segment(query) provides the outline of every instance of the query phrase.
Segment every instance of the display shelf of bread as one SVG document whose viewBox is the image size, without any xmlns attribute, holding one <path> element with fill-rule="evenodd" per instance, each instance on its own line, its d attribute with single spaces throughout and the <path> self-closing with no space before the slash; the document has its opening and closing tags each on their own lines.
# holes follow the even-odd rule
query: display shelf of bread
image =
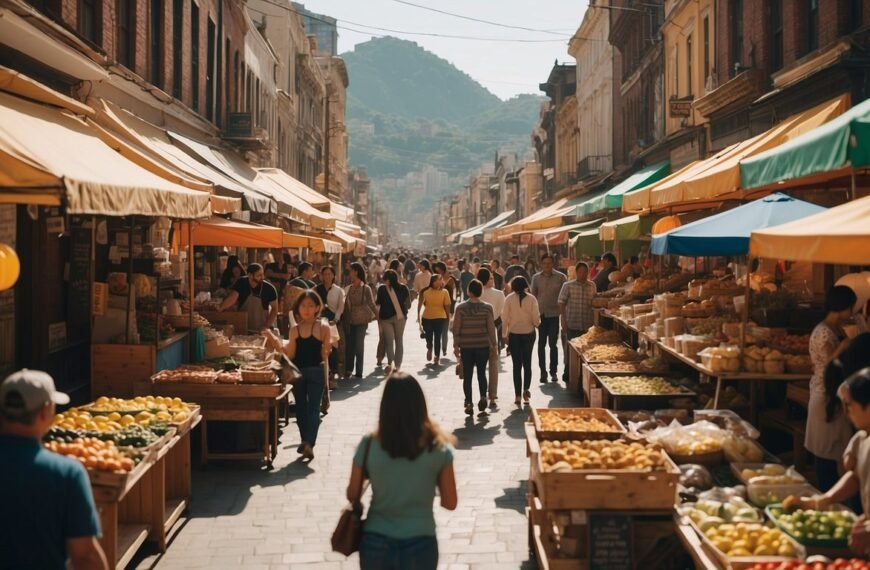
<svg viewBox="0 0 870 570">
<path fill-rule="evenodd" d="M 785 372 L 785 356 L 780 351 L 767 347 L 762 347 L 753 345 L 746 348 L 743 354 L 743 359 L 744 369 L 748 372 L 755 372 L 767 374 L 781 374 Z"/>
<path fill-rule="evenodd" d="M 703 366 L 715 373 L 738 373 L 741 369 L 741 351 L 738 346 L 728 345 L 724 345 L 716 347 L 707 347 L 698 353 Z"/>
<path fill-rule="evenodd" d="M 582 355 L 586 362 L 610 362 L 614 361 L 623 362 L 629 362 L 642 360 L 642 356 L 636 351 L 622 344 L 601 344 L 589 347 L 589 348 L 582 350 Z"/>
<path fill-rule="evenodd" d="M 532 420 L 539 440 L 619 439 L 627 430 L 610 411 L 602 408 L 532 408 Z"/>
<path fill-rule="evenodd" d="M 682 306 L 682 316 L 689 318 L 700 318 L 711 317 L 715 312 L 716 307 L 712 300 L 704 300 L 696 302 L 690 302 Z"/>
<path fill-rule="evenodd" d="M 210 384 L 215 382 L 217 371 L 213 368 L 208 366 L 184 365 L 176 369 L 160 371 L 151 377 L 152 383 L 167 382 L 197 384 Z"/>
<path fill-rule="evenodd" d="M 587 332 L 576 339 L 576 344 L 582 349 L 593 346 L 603 344 L 613 344 L 621 342 L 621 336 L 619 332 L 611 329 L 607 329 L 593 325 Z"/>
</svg>

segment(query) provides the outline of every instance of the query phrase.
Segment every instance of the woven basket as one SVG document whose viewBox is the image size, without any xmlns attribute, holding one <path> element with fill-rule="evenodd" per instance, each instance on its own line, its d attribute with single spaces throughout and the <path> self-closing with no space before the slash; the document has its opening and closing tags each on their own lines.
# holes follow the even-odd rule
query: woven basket
<svg viewBox="0 0 870 570">
<path fill-rule="evenodd" d="M 259 384 L 272 384 L 277 382 L 277 376 L 273 370 L 254 370 L 243 368 L 240 369 L 242 380 L 244 383 Z"/>
</svg>

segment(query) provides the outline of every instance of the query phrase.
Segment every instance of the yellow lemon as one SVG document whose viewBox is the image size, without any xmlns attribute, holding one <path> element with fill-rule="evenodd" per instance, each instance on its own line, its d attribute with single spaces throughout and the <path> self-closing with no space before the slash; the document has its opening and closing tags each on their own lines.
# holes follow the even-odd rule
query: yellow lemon
<svg viewBox="0 0 870 570">
<path fill-rule="evenodd" d="M 121 417 L 120 422 L 122 426 L 128 426 L 132 424 L 136 421 L 134 417 L 130 415 L 125 415 Z"/>
<path fill-rule="evenodd" d="M 110 421 L 119 421 L 121 418 L 121 414 L 117 412 L 112 412 L 107 416 Z"/>
</svg>

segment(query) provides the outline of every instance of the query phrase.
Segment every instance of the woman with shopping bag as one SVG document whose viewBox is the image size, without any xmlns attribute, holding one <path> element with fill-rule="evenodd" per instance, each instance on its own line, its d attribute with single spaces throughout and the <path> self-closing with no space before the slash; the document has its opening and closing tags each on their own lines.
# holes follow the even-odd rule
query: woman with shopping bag
<svg viewBox="0 0 870 570">
<path fill-rule="evenodd" d="M 410 293 L 406 285 L 400 283 L 396 270 L 390 269 L 383 274 L 383 282 L 378 288 L 376 304 L 379 308 L 378 315 L 380 327 L 384 334 L 385 349 L 387 360 L 386 376 L 400 369 L 403 358 L 403 338 L 407 315 L 410 305 Z"/>
</svg>

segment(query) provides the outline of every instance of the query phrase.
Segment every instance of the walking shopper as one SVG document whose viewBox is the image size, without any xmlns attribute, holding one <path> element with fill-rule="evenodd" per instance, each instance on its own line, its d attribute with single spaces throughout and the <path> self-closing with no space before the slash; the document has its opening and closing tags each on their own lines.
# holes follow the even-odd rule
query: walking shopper
<svg viewBox="0 0 870 570">
<path fill-rule="evenodd" d="M 416 295 L 419 296 L 422 291 L 429 286 L 430 280 L 432 275 L 431 268 L 429 261 L 424 258 L 417 264 L 417 272 L 414 278 L 413 284 L 413 288 Z"/>
<path fill-rule="evenodd" d="M 418 320 L 422 325 L 425 335 L 427 350 L 427 361 L 432 361 L 435 365 L 439 365 L 442 343 L 443 329 L 447 327 L 451 300 L 449 294 L 443 287 L 443 278 L 437 274 L 430 277 L 430 286 L 422 292 L 418 309 Z M 433 347 L 434 349 L 434 361 L 433 358 Z"/>
<path fill-rule="evenodd" d="M 383 276 L 383 284 L 378 288 L 376 303 L 379 308 L 379 323 L 384 334 L 387 368 L 385 373 L 388 377 L 393 371 L 398 371 L 401 367 L 403 359 L 403 338 L 407 314 L 410 307 L 410 293 L 406 285 L 400 283 L 398 275 L 395 270 L 391 269 L 385 272 Z"/>
<path fill-rule="evenodd" d="M 301 262 L 298 267 L 298 276 L 290 281 L 291 284 L 303 289 L 313 289 L 316 285 L 313 280 L 315 273 L 314 266 L 309 262 Z"/>
<path fill-rule="evenodd" d="M 324 266 L 321 270 L 321 283 L 314 289 L 324 302 L 323 316 L 331 327 L 336 327 L 339 334 L 339 341 L 338 346 L 333 346 L 329 358 L 330 377 L 329 382 L 329 389 L 335 389 L 335 378 L 344 376 L 345 372 L 344 365 L 345 358 L 344 354 L 345 342 L 343 328 L 341 324 L 344 311 L 345 299 L 345 293 L 343 289 L 335 284 L 335 269 L 331 266 Z"/>
<path fill-rule="evenodd" d="M 0 568 L 63 570 L 70 564 L 75 569 L 107 569 L 106 557 L 97 539 L 100 535 L 100 519 L 94 501 L 88 475 L 80 461 L 47 451 L 42 445 L 42 439 L 51 427 L 55 417 L 55 406 L 70 403 L 69 395 L 56 391 L 53 379 L 46 372 L 23 369 L 7 377 L 0 386 L 0 503 L 5 514 L 0 519 Z"/>
<path fill-rule="evenodd" d="M 560 291 L 558 301 L 561 317 L 562 330 L 564 331 L 564 342 L 563 353 L 565 357 L 563 380 L 567 385 L 569 379 L 568 360 L 568 342 L 573 339 L 585 333 L 592 324 L 593 313 L 592 301 L 597 292 L 595 284 L 588 279 L 588 265 L 583 262 L 578 262 L 575 266 L 575 278 L 565 283 Z"/>
<path fill-rule="evenodd" d="M 469 284 L 474 278 L 474 274 L 469 269 L 469 265 L 465 259 L 461 259 L 458 261 L 459 277 L 463 301 L 469 299 L 467 289 Z"/>
<path fill-rule="evenodd" d="M 320 423 L 321 404 L 328 374 L 328 360 L 331 348 L 331 336 L 328 324 L 321 317 L 323 302 L 315 290 L 307 289 L 297 298 L 292 309 L 296 322 L 290 331 L 288 343 L 283 347 L 279 338 L 270 332 L 266 333 L 267 342 L 271 348 L 284 352 L 300 371 L 303 376 L 293 384 L 297 423 L 301 438 L 301 442 L 297 449 L 304 459 L 312 460 Z"/>
<path fill-rule="evenodd" d="M 366 276 L 364 267 L 356 261 L 350 267 L 351 284 L 346 291 L 346 297 L 344 314 L 347 320 L 346 359 L 345 366 L 348 377 L 353 369 L 355 378 L 362 378 L 365 334 L 369 323 L 377 318 L 377 309 L 375 305 L 372 290 L 365 281 Z"/>
<path fill-rule="evenodd" d="M 521 394 L 527 404 L 530 399 L 530 387 L 532 376 L 532 354 L 535 338 L 535 330 L 541 323 L 539 307 L 536 298 L 528 293 L 528 284 L 524 277 L 520 276 L 514 278 L 510 284 L 512 292 L 506 298 L 502 317 L 503 321 L 503 334 L 507 340 L 513 364 L 513 377 L 515 393 L 515 404 L 519 406 Z"/>
<path fill-rule="evenodd" d="M 390 377 L 386 382 L 381 403 L 377 431 L 363 437 L 354 456 L 346 498 L 354 505 L 362 499 L 364 480 L 369 478 L 372 489 L 372 499 L 363 526 L 359 552 L 361 570 L 435 570 L 438 565 L 438 548 L 433 511 L 433 503 L 437 489 L 443 509 L 455 510 L 458 500 L 453 464 L 455 439 L 446 433 L 430 418 L 422 389 L 415 378 L 403 372 Z"/>
<path fill-rule="evenodd" d="M 501 268 L 501 262 L 497 259 L 492 259 L 490 263 L 490 268 L 494 281 L 494 287 L 502 292 L 504 289 L 504 282 L 505 284 L 504 272 Z"/>
<path fill-rule="evenodd" d="M 451 318 L 456 305 L 459 299 L 459 293 L 458 289 L 459 285 L 455 277 L 450 274 L 446 264 L 442 261 L 438 261 L 434 267 L 435 273 L 441 275 L 444 289 L 448 293 L 450 300 L 450 305 L 448 311 L 448 324 L 443 327 L 441 339 L 442 354 L 446 356 L 448 343 L 449 319 Z"/>
<path fill-rule="evenodd" d="M 483 285 L 479 280 L 473 279 L 468 286 L 469 299 L 459 304 L 456 309 L 453 322 L 454 354 L 461 359 L 463 375 L 463 385 L 465 400 L 465 414 L 473 415 L 472 390 L 472 380 L 476 369 L 480 397 L 477 410 L 484 412 L 487 406 L 488 389 L 486 372 L 489 363 L 497 353 L 496 332 L 492 306 L 480 299 L 483 292 Z"/>
<path fill-rule="evenodd" d="M 852 431 L 847 420 L 842 414 L 828 422 L 826 416 L 825 370 L 829 363 L 836 359 L 848 347 L 850 340 L 843 332 L 842 323 L 851 316 L 857 297 L 851 288 L 842 285 L 832 287 L 827 293 L 825 302 L 826 318 L 815 327 L 810 337 L 809 352 L 813 365 L 814 373 L 810 382 L 810 393 L 805 441 L 805 446 L 815 457 L 819 489 L 825 493 L 839 480 L 838 463 L 852 435 Z"/>
<path fill-rule="evenodd" d="M 489 407 L 494 410 L 497 406 L 499 369 L 499 355 L 500 351 L 503 346 L 502 325 L 502 317 L 505 301 L 505 296 L 503 292 L 494 287 L 494 274 L 484 267 L 477 273 L 477 279 L 484 284 L 484 288 L 481 300 L 491 305 L 493 309 L 494 321 L 498 346 L 494 355 L 490 358 L 489 365 Z"/>
<path fill-rule="evenodd" d="M 538 362 L 541 375 L 541 383 L 547 383 L 547 346 L 549 346 L 549 375 L 552 382 L 558 381 L 558 353 L 560 318 L 559 295 L 568 278 L 561 272 L 554 270 L 554 260 L 550 254 L 544 254 L 541 259 L 542 270 L 533 276 L 531 284 L 531 293 L 537 299 L 541 313 L 541 324 L 539 328 L 538 349 Z"/>
</svg>

